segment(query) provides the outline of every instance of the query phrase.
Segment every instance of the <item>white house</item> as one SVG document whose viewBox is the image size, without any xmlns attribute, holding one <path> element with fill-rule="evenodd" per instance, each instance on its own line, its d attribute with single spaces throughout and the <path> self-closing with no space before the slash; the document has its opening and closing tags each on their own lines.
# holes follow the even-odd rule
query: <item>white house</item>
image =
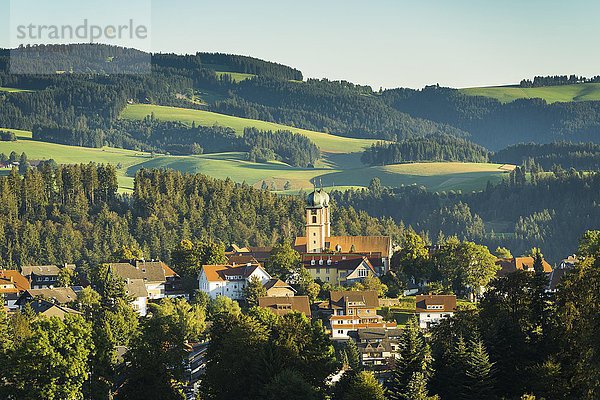
<svg viewBox="0 0 600 400">
<path fill-rule="evenodd" d="M 258 264 L 248 264 L 243 266 L 219 265 L 204 265 L 201 270 L 198 277 L 199 289 L 208 294 L 211 299 L 215 299 L 219 294 L 228 297 L 234 300 L 244 300 L 244 289 L 252 277 L 257 277 L 264 286 L 272 277 Z"/>
<path fill-rule="evenodd" d="M 437 324 L 441 319 L 449 317 L 453 315 L 456 308 L 456 295 L 418 295 L 416 298 L 416 311 L 419 316 L 419 322 L 420 328 L 427 329 L 433 325 Z"/>
<path fill-rule="evenodd" d="M 127 296 L 131 299 L 130 303 L 133 309 L 141 316 L 146 316 L 147 314 L 148 292 L 145 283 L 143 279 L 131 279 L 127 278 L 129 279 L 125 279 L 125 292 Z"/>
</svg>

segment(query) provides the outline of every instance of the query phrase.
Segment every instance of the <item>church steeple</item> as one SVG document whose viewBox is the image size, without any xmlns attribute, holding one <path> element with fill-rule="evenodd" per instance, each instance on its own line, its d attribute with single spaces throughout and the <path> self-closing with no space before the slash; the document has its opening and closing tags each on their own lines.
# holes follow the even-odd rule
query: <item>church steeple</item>
<svg viewBox="0 0 600 400">
<path fill-rule="evenodd" d="M 306 252 L 311 253 L 324 251 L 326 238 L 330 237 L 330 232 L 329 195 L 321 188 L 315 190 L 308 195 L 306 211 Z"/>
</svg>

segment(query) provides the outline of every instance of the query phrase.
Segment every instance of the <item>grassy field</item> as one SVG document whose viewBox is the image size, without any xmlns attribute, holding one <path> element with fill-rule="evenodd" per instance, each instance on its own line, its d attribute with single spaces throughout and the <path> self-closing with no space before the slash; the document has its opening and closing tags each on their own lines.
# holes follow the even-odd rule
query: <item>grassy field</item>
<svg viewBox="0 0 600 400">
<path fill-rule="evenodd" d="M 64 164 L 85 163 L 92 161 L 100 163 L 108 163 L 116 165 L 121 164 L 121 169 L 117 170 L 120 190 L 126 192 L 133 189 L 133 177 L 126 174 L 127 169 L 134 165 L 139 164 L 151 159 L 150 154 L 128 150 L 105 147 L 99 149 L 69 146 L 35 141 L 31 139 L 31 132 L 0 128 L 0 130 L 9 130 L 15 133 L 18 139 L 16 142 L 0 142 L 0 153 L 8 154 L 13 151 L 19 154 L 25 152 L 30 160 L 41 160 L 54 159 L 56 162 Z"/>
<path fill-rule="evenodd" d="M 0 87 L 0 92 L 16 93 L 17 92 L 31 92 L 31 90 L 19 89 L 14 88 Z"/>
<path fill-rule="evenodd" d="M 514 166 L 495 164 L 454 163 L 424 163 L 406 164 L 377 167 L 365 167 L 360 162 L 360 153 L 343 153 L 344 148 L 343 144 L 346 140 L 355 144 L 356 139 L 350 139 L 314 132 L 329 145 L 328 149 L 339 151 L 324 153 L 323 159 L 318 162 L 316 168 L 296 168 L 281 162 L 255 163 L 246 160 L 246 153 L 236 152 L 190 156 L 151 155 L 147 153 L 106 147 L 98 149 L 54 144 L 32 140 L 30 132 L 7 129 L 14 132 L 19 139 L 15 142 L 0 142 L 0 152 L 7 154 L 14 151 L 19 154 L 25 151 L 30 159 L 53 159 L 62 164 L 95 162 L 102 163 L 110 163 L 118 166 L 117 172 L 120 192 L 132 191 L 134 174 L 141 168 L 167 168 L 190 173 L 201 173 L 220 179 L 229 178 L 237 182 L 245 182 L 258 188 L 262 187 L 263 180 L 270 189 L 280 193 L 294 194 L 312 189 L 314 182 L 322 182 L 326 188 L 341 190 L 367 187 L 373 177 L 379 177 L 384 186 L 419 185 L 434 191 L 462 190 L 466 191 L 483 189 L 488 181 L 497 181 Z M 215 118 L 215 113 L 202 114 Z M 284 190 L 288 181 L 290 188 Z"/>
<path fill-rule="evenodd" d="M 506 172 L 514 167 L 497 164 L 488 164 L 449 162 L 445 163 L 416 163 L 354 169 L 332 172 L 321 177 L 329 185 L 333 184 L 341 186 L 351 185 L 358 186 L 368 186 L 372 178 L 377 177 L 381 180 L 382 185 L 395 187 L 413 185 L 424 186 L 433 191 L 444 191 L 455 190 L 470 191 L 483 189 L 489 180 L 493 183 L 500 181 Z"/>
<path fill-rule="evenodd" d="M 549 103 L 560 102 L 594 101 L 600 99 L 600 83 L 586 83 L 582 84 L 529 88 L 521 88 L 517 86 L 487 87 L 459 89 L 460 91 L 468 95 L 491 97 L 505 103 L 511 102 L 517 99 L 528 98 L 541 98 Z"/>
<path fill-rule="evenodd" d="M 120 117 L 127 119 L 141 119 L 153 113 L 157 119 L 168 121 L 179 121 L 188 124 L 195 122 L 197 125 L 208 126 L 218 125 L 233 128 L 237 134 L 242 135 L 245 127 L 253 127 L 263 130 L 288 130 L 305 135 L 313 141 L 323 152 L 338 153 L 346 153 L 361 152 L 365 148 L 376 142 L 375 140 L 346 138 L 325 133 L 296 128 L 274 123 L 257 120 L 241 118 L 207 111 L 172 107 L 160 106 L 144 104 L 137 104 L 133 105 L 128 105 Z"/>
<path fill-rule="evenodd" d="M 254 77 L 257 75 L 244 73 L 234 72 L 230 72 L 216 71 L 216 73 L 217 77 L 221 77 L 225 75 L 229 75 L 233 81 L 233 82 L 237 83 Z"/>
</svg>

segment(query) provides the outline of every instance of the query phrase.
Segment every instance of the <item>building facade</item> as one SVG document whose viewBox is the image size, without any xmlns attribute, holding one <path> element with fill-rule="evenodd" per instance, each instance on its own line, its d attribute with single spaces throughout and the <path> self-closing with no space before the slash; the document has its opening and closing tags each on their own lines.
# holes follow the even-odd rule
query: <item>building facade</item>
<svg viewBox="0 0 600 400">
<path fill-rule="evenodd" d="M 355 333 L 360 329 L 371 328 L 396 328 L 397 323 L 384 321 L 382 316 L 378 315 L 379 301 L 377 291 L 331 291 L 329 297 L 329 307 L 330 315 L 329 320 L 332 339 L 345 340 Z"/>
<path fill-rule="evenodd" d="M 228 297 L 234 300 L 243 300 L 245 297 L 244 290 L 250 280 L 256 277 L 264 285 L 271 280 L 271 276 L 258 264 L 252 264 L 250 265 L 237 266 L 225 265 L 204 265 L 201 270 L 198 276 L 198 286 L 200 290 L 208 294 L 211 299 L 214 299 L 220 295 Z"/>
<path fill-rule="evenodd" d="M 421 329 L 428 329 L 432 326 L 440 322 L 441 320 L 452 316 L 456 310 L 456 295 L 418 295 L 416 298 L 416 311 L 419 317 L 419 324 Z"/>
<path fill-rule="evenodd" d="M 305 211 L 306 223 L 304 236 L 297 237 L 294 244 L 295 249 L 304 256 L 324 257 L 328 259 L 325 255 L 341 255 L 348 259 L 359 257 L 367 257 L 377 276 L 383 275 L 389 271 L 389 263 L 392 252 L 391 238 L 387 236 L 332 236 L 330 218 L 329 195 L 322 189 L 317 189 L 308 195 Z M 340 279 L 336 275 L 335 280 Z"/>
</svg>

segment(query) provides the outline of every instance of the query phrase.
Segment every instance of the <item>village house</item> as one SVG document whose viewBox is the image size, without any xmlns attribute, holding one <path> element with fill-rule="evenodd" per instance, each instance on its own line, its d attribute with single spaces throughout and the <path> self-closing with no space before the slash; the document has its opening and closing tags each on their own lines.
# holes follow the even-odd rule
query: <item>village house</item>
<svg viewBox="0 0 600 400">
<path fill-rule="evenodd" d="M 416 311 L 419 317 L 419 325 L 421 329 L 427 329 L 436 324 L 441 320 L 452 316 L 456 310 L 457 301 L 455 295 L 416 295 Z"/>
<path fill-rule="evenodd" d="M 377 276 L 384 275 L 389 269 L 389 263 L 392 252 L 391 238 L 387 236 L 332 236 L 330 219 L 329 196 L 323 189 L 317 189 L 307 196 L 305 236 L 296 237 L 294 248 L 303 255 L 313 254 L 317 256 L 323 253 L 344 254 L 348 260 L 350 254 L 364 256 L 368 258 Z"/>
<path fill-rule="evenodd" d="M 358 329 L 371 328 L 394 328 L 397 326 L 395 322 L 387 322 L 383 320 L 383 317 L 377 314 L 379 303 L 378 295 L 376 291 L 331 291 L 329 295 L 329 321 L 332 339 L 340 339 L 344 340 L 349 338 L 349 334 L 354 334 Z"/>
<path fill-rule="evenodd" d="M 363 255 L 357 254 L 318 254 L 306 253 L 302 255 L 302 266 L 307 269 L 313 279 L 318 280 L 336 285 L 351 285 L 362 280 L 368 276 L 374 277 L 378 275 L 369 258 Z"/>
<path fill-rule="evenodd" d="M 516 257 L 514 258 L 504 258 L 496 260 L 496 265 L 500 267 L 497 273 L 497 276 L 501 277 L 509 274 L 518 270 L 534 272 L 534 257 Z M 552 268 L 550 264 L 544 260 L 542 260 L 543 268 L 544 272 L 548 274 L 552 272 Z"/>
<path fill-rule="evenodd" d="M 211 299 L 213 299 L 220 295 L 228 297 L 234 300 L 243 300 L 245 297 L 244 290 L 250 280 L 255 277 L 264 285 L 272 279 L 260 264 L 251 264 L 249 265 L 236 266 L 228 265 L 203 265 L 198 277 L 198 281 L 199 289 L 208 294 Z"/>
<path fill-rule="evenodd" d="M 143 279 L 131 279 L 127 278 L 125 281 L 125 293 L 130 299 L 130 304 L 134 310 L 141 316 L 147 316 L 148 292 L 145 283 Z"/>
<path fill-rule="evenodd" d="M 132 285 L 132 291 L 141 296 L 143 293 L 139 287 L 138 281 L 142 281 L 147 293 L 146 297 L 151 300 L 161 299 L 167 297 L 176 297 L 182 294 L 181 287 L 180 278 L 173 270 L 164 263 L 160 261 L 133 260 L 129 262 L 109 263 L 109 273 L 126 281 L 128 285 Z"/>
<path fill-rule="evenodd" d="M 34 312 L 39 315 L 43 315 L 49 317 L 56 316 L 63 319 L 66 314 L 82 314 L 71 308 L 71 304 L 77 301 L 77 292 L 71 287 L 61 287 L 55 288 L 30 289 L 26 290 L 18 297 L 16 304 L 21 311 L 28 304 Z"/>
<path fill-rule="evenodd" d="M 267 246 L 265 247 L 254 246 L 240 247 L 232 243 L 226 250 L 225 255 L 228 259 L 228 263 L 231 265 L 238 265 L 250 263 L 258 263 L 264 266 L 267 264 L 272 248 Z"/>
<path fill-rule="evenodd" d="M 297 291 L 289 284 L 279 279 L 275 278 L 272 278 L 263 285 L 266 290 L 268 297 L 293 297 Z"/>
<path fill-rule="evenodd" d="M 10 311 L 15 311 L 18 307 L 16 302 L 21 293 L 31 288 L 28 280 L 16 270 L 1 270 L 0 272 L 0 296 L 3 296 L 4 300 L 4 306 Z"/>
<path fill-rule="evenodd" d="M 301 312 L 309 318 L 311 318 L 311 313 L 310 304 L 308 296 L 278 296 L 274 297 L 259 297 L 259 307 L 265 308 L 270 310 L 277 315 L 284 315 L 293 312 Z"/>
<path fill-rule="evenodd" d="M 399 344 L 399 340 L 402 330 L 397 328 L 386 329 L 382 328 L 367 328 L 363 329 L 358 329 L 356 333 L 350 335 L 357 343 L 361 358 L 362 365 L 371 369 L 380 371 L 388 369 L 397 355 Z"/>
<path fill-rule="evenodd" d="M 547 292 L 556 292 L 558 285 L 561 281 L 566 273 L 574 268 L 578 261 L 579 261 L 576 255 L 571 255 L 561 261 L 558 267 L 553 269 L 549 276 Z"/>
<path fill-rule="evenodd" d="M 72 264 L 66 264 L 61 267 L 55 265 L 33 266 L 23 266 L 21 269 L 21 273 L 30 283 L 31 288 L 36 289 L 51 288 L 57 285 L 58 283 L 59 274 L 62 268 L 68 268 L 74 271 L 76 266 Z"/>
</svg>

